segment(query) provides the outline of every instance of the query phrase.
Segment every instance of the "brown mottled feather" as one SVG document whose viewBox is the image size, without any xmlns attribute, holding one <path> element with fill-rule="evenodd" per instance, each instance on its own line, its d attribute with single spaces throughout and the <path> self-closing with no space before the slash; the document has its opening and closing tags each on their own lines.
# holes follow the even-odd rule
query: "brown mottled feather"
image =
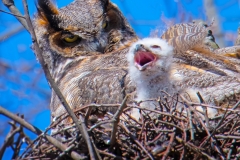
<svg viewBox="0 0 240 160">
<path fill-rule="evenodd" d="M 167 31 L 163 38 L 166 38 L 168 34 L 171 38 L 166 40 L 174 47 L 174 60 L 171 78 L 173 80 L 173 84 L 182 91 L 182 93 L 186 92 L 185 97 L 192 101 L 199 102 L 196 92 L 200 92 L 203 97 L 205 102 L 213 105 L 217 105 L 225 107 L 228 103 L 231 107 L 239 100 L 240 96 L 240 71 L 239 50 L 239 46 L 235 46 L 223 48 L 218 48 L 214 38 L 208 38 L 209 35 L 212 36 L 206 28 L 199 26 L 190 25 L 188 24 L 181 24 L 171 27 L 169 31 Z"/>
<path fill-rule="evenodd" d="M 208 26 L 206 24 L 202 23 L 195 23 L 191 22 L 189 23 L 182 23 L 174 25 L 168 28 L 161 37 L 163 39 L 170 39 L 181 35 L 185 35 L 190 33 L 194 33 L 203 32 L 207 30 Z"/>
<path fill-rule="evenodd" d="M 65 72 L 65 76 L 62 77 L 58 84 L 63 93 L 66 97 L 66 99 L 70 105 L 74 109 L 79 108 L 85 105 L 93 103 L 100 104 L 112 104 L 121 103 L 126 94 L 134 91 L 134 87 L 130 83 L 128 76 L 127 65 L 125 58 L 125 55 L 128 50 L 128 48 L 119 52 L 109 53 L 99 56 L 90 57 L 81 62 L 71 70 Z M 61 104 L 57 99 L 55 94 L 53 94 L 53 99 L 51 104 L 52 108 L 51 109 L 55 116 L 56 116 L 63 112 L 64 109 Z M 116 112 L 116 108 L 108 108 L 107 111 Z"/>
</svg>

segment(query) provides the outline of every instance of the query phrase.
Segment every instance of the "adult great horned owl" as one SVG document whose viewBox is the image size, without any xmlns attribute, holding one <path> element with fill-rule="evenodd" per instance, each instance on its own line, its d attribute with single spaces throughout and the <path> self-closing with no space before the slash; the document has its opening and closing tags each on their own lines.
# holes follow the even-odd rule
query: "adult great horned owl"
<svg viewBox="0 0 240 160">
<path fill-rule="evenodd" d="M 38 13 L 35 18 L 34 23 L 37 39 L 43 51 L 44 60 L 49 64 L 49 69 L 53 77 L 72 109 L 79 108 L 85 105 L 92 103 L 104 104 L 121 103 L 126 93 L 131 92 L 133 89 L 127 87 L 130 82 L 127 76 L 127 63 L 122 52 L 111 52 L 121 48 L 122 51 L 138 38 L 122 14 L 116 6 L 107 0 L 76 0 L 65 7 L 58 9 L 50 0 L 38 0 Z M 53 91 L 50 106 L 52 116 L 55 117 L 59 116 L 65 112 L 64 108 L 55 93 Z M 117 108 L 107 108 L 108 111 L 114 112 Z"/>
</svg>

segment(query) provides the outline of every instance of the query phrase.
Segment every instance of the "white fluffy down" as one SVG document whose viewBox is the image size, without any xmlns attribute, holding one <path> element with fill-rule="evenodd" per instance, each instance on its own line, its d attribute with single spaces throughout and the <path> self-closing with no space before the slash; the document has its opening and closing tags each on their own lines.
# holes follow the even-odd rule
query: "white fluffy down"
<svg viewBox="0 0 240 160">
<path fill-rule="evenodd" d="M 159 91 L 160 90 L 169 90 L 165 88 L 172 88 L 171 84 L 169 82 L 169 78 L 168 73 L 170 69 L 170 65 L 172 64 L 173 54 L 173 49 L 165 40 L 158 38 L 146 38 L 141 40 L 140 40 L 133 44 L 130 49 L 126 56 L 129 63 L 129 73 L 131 81 L 136 85 L 137 97 L 136 101 L 144 100 L 152 98 L 156 98 L 160 96 Z M 156 55 L 158 58 L 153 66 L 144 70 L 140 71 L 135 65 L 134 59 L 134 55 L 136 47 L 139 43 L 140 44 L 144 46 L 144 48 Z M 141 107 L 152 109 L 154 109 L 156 105 L 147 103 L 146 104 L 142 103 Z M 139 118 L 139 114 L 137 111 L 133 111 L 132 116 L 136 118 L 137 119 Z M 155 45 L 160 46 L 159 48 L 150 47 Z"/>
<path fill-rule="evenodd" d="M 130 49 L 127 55 L 127 59 L 129 63 L 129 73 L 131 81 L 136 84 L 137 90 L 137 100 L 143 100 L 151 98 L 158 98 L 156 97 L 151 97 L 154 93 L 157 97 L 158 96 L 156 93 L 158 88 L 164 87 L 169 83 L 168 76 L 168 72 L 170 69 L 170 65 L 172 64 L 173 54 L 173 49 L 165 40 L 158 38 L 147 38 L 140 40 L 133 44 Z M 137 44 L 142 44 L 145 48 L 153 53 L 159 57 L 155 64 L 152 68 L 142 71 L 138 70 L 134 63 L 134 51 L 136 47 Z M 163 78 L 159 79 L 156 85 L 157 86 L 159 86 L 154 89 L 149 88 L 151 84 L 150 84 L 153 79 L 160 76 Z M 159 48 L 152 48 L 153 45 L 157 45 L 161 47 Z"/>
</svg>

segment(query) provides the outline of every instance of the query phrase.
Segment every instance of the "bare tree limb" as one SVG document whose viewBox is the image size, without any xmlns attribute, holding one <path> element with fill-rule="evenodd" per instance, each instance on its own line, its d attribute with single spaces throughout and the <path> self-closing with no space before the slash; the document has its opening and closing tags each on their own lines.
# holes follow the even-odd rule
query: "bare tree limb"
<svg viewBox="0 0 240 160">
<path fill-rule="evenodd" d="M 121 105 L 117 111 L 114 115 L 113 120 L 114 120 L 112 132 L 110 142 L 110 143 L 113 148 L 114 143 L 115 145 L 116 137 L 117 127 L 120 119 L 120 115 L 121 115 L 124 109 L 125 107 L 126 109 L 126 102 L 128 98 L 128 94 L 124 99 Z"/>
<path fill-rule="evenodd" d="M 16 17 L 24 18 L 25 20 L 25 17 L 21 15 L 19 15 L 9 12 L 5 11 L 1 9 L 0 8 L 0 12 L 6 13 L 7 14 L 12 15 Z"/>
<path fill-rule="evenodd" d="M 12 14 L 13 12 L 13 15 L 18 15 L 16 16 L 15 16 L 22 25 L 28 30 L 29 30 L 28 27 L 27 23 L 25 18 L 22 18 L 25 16 L 22 16 L 22 15 L 19 10 L 18 10 L 14 4 L 14 1 L 12 0 L 2 0 L 3 4 L 11 11 Z"/>
<path fill-rule="evenodd" d="M 21 25 L 18 26 L 11 30 L 1 35 L 0 36 L 0 43 L 7 40 L 8 39 L 18 33 L 24 30 L 24 27 Z"/>
<path fill-rule="evenodd" d="M 23 119 L 19 117 L 12 113 L 0 106 L 0 114 L 2 114 L 13 120 L 17 122 L 34 133 L 38 135 L 42 134 L 42 131 L 40 130 L 36 127 L 30 124 Z"/>
<path fill-rule="evenodd" d="M 40 135 L 44 133 L 41 130 L 34 126 L 30 124 L 23 119 L 8 111 L 2 107 L 0 105 L 0 114 L 2 114 L 15 121 L 24 127 L 28 129 L 34 133 L 38 135 Z M 56 147 L 63 151 L 64 151 L 68 148 L 60 142 L 58 141 L 54 138 L 50 136 L 46 135 L 45 134 L 45 138 Z M 72 153 L 71 151 L 71 157 L 74 159 L 84 159 L 80 155 L 73 151 Z"/>
<path fill-rule="evenodd" d="M 4 141 L 4 143 L 1 148 L 0 151 L 0 158 L 1 160 L 7 147 L 11 145 L 13 143 L 13 139 L 15 135 L 16 134 L 20 132 L 22 130 L 20 129 L 22 128 L 18 127 L 14 129 L 13 126 L 10 132 L 9 132 Z"/>
</svg>

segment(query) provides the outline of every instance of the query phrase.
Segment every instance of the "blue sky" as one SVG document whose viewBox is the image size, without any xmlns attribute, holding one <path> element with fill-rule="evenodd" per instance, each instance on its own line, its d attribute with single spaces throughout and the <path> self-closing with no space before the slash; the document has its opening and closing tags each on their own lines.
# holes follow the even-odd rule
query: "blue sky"
<svg viewBox="0 0 240 160">
<path fill-rule="evenodd" d="M 30 50 L 31 44 L 31 40 L 29 35 L 26 31 L 22 31 L 14 36 L 1 42 L 0 43 L 0 64 L 5 63 L 10 67 L 5 69 L 0 65 L 0 106 L 8 109 L 15 113 L 25 114 L 27 120 L 43 130 L 50 124 L 50 114 L 48 108 L 50 90 L 39 65 L 36 60 L 34 53 Z M 212 17 L 206 17 L 202 1 L 196 0 L 144 0 L 113 0 L 113 2 L 118 5 L 121 10 L 130 22 L 139 37 L 145 37 L 149 36 L 151 31 L 158 29 L 162 32 L 166 29 L 166 26 L 162 19 L 172 20 L 178 23 L 181 22 L 186 22 L 193 19 L 202 19 L 211 21 Z M 239 24 L 240 14 L 239 7 L 240 5 L 238 0 L 214 0 L 221 20 L 219 27 L 221 27 L 225 35 L 226 39 L 230 36 L 236 36 L 236 32 Z M 13 16 L 5 14 L 0 12 L 0 37 L 5 33 L 14 29 L 20 25 Z M 0 123 L 2 127 L 0 129 L 0 141 L 0 146 L 2 145 L 4 136 L 7 134 L 10 129 L 6 123 L 8 119 L 1 115 L 0 116 Z M 58 0 L 57 3 L 59 7 L 65 6 L 72 1 L 66 0 Z M 30 12 L 32 16 L 35 11 L 34 1 L 29 1 Z M 16 1 L 16 4 L 23 14 L 22 1 Z M 231 45 L 233 42 L 229 39 L 225 41 L 227 45 Z M 0 1 L 0 9 L 7 10 Z M 10 159 L 9 155 L 5 154 L 4 159 Z"/>
</svg>

